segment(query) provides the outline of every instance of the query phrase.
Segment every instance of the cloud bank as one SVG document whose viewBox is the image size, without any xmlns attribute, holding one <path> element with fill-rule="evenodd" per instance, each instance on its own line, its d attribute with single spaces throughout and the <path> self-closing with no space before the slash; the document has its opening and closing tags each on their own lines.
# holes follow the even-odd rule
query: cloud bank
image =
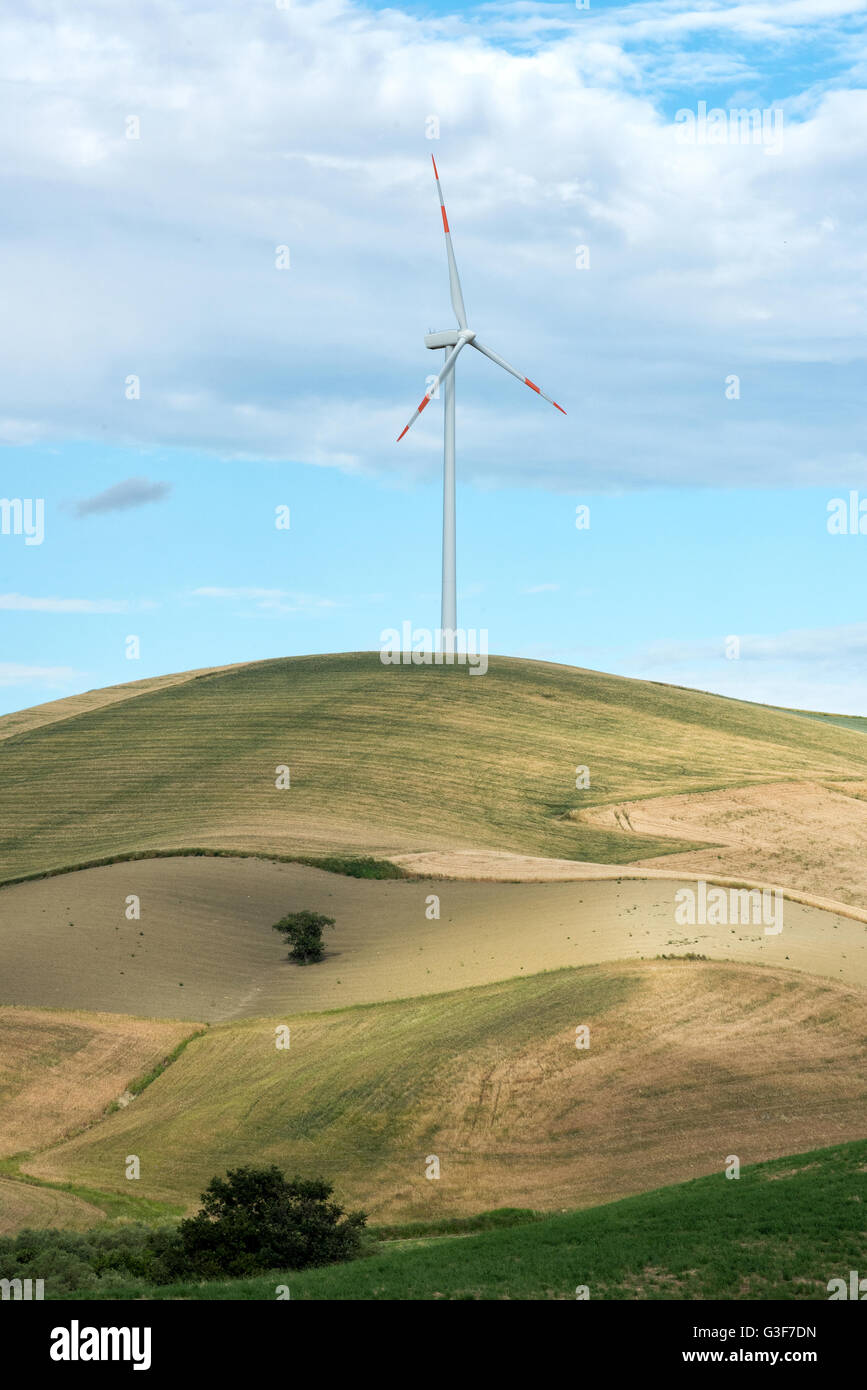
<svg viewBox="0 0 867 1390">
<path fill-rule="evenodd" d="M 424 331 L 453 326 L 430 152 L 438 157 L 470 319 L 483 340 L 566 405 L 566 420 L 474 353 L 461 359 L 458 398 L 462 477 L 489 485 L 624 489 L 662 485 L 865 482 L 863 391 L 867 208 L 864 4 L 845 0 L 732 4 L 661 1 L 600 10 L 531 3 L 480 6 L 460 17 L 420 17 L 333 0 L 279 7 L 150 0 L 132 7 L 87 0 L 73 8 L 39 1 L 20 5 L 0 19 L 0 164 L 5 204 L 6 330 L 0 350 L 0 441 L 95 439 L 136 446 L 188 446 L 234 460 L 289 460 L 409 480 L 434 474 L 441 456 L 438 404 L 397 449 L 395 437 L 440 359 L 421 345 Z M 782 109 L 783 146 L 678 144 L 673 115 L 700 103 Z M 112 490 L 83 504 L 91 512 L 110 507 Z M 726 397 L 725 382 L 735 375 L 740 396 Z"/>
</svg>

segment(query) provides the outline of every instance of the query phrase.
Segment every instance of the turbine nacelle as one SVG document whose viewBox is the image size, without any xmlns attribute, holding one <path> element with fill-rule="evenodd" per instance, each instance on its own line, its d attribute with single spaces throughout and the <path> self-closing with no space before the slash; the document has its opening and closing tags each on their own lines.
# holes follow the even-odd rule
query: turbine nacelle
<svg viewBox="0 0 867 1390">
<path fill-rule="evenodd" d="M 456 346 L 460 339 L 470 342 L 477 336 L 473 330 L 455 328 L 457 329 L 429 333 L 424 336 L 424 343 L 427 348 L 433 350 Z"/>
</svg>

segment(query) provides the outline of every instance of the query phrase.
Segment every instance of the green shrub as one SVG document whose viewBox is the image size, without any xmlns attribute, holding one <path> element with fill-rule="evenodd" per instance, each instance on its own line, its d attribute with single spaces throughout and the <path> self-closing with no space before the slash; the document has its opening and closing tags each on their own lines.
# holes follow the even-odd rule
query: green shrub
<svg viewBox="0 0 867 1390">
<path fill-rule="evenodd" d="M 202 1210 L 179 1225 L 176 1241 L 161 1253 L 161 1263 L 166 1273 L 179 1277 L 198 1276 L 204 1278 L 247 1275 L 272 1269 L 302 1269 L 351 1259 L 360 1252 L 362 1231 L 367 1221 L 365 1212 L 346 1213 L 342 1207 L 330 1200 L 333 1188 L 323 1180 L 286 1179 L 277 1166 L 263 1168 L 242 1167 L 228 1172 L 225 1179 L 214 1177 L 202 1195 Z"/>
<path fill-rule="evenodd" d="M 0 1238 L 0 1278 L 44 1279 L 47 1292 L 55 1296 L 72 1295 L 77 1291 L 98 1289 L 105 1281 L 132 1276 L 158 1282 L 162 1271 L 155 1257 L 160 1244 L 170 1243 L 175 1237 L 173 1229 L 163 1233 L 142 1225 L 131 1224 L 119 1228 L 99 1229 L 81 1233 L 53 1229 L 25 1230 L 14 1236 Z"/>
<path fill-rule="evenodd" d="M 107 1290 L 136 1280 L 155 1287 L 178 1280 L 215 1279 L 281 1270 L 295 1270 L 349 1260 L 360 1253 L 366 1216 L 363 1212 L 348 1213 L 331 1199 L 332 1187 L 322 1180 L 286 1179 L 277 1166 L 260 1169 L 247 1167 L 229 1171 L 225 1178 L 214 1177 L 203 1194 L 201 1211 L 178 1225 L 153 1228 L 138 1224 L 94 1229 L 83 1233 L 51 1229 L 23 1231 L 14 1236 L 0 1238 L 0 1278 L 42 1279 L 49 1297 L 67 1297 L 79 1294 L 104 1297 Z"/>
</svg>

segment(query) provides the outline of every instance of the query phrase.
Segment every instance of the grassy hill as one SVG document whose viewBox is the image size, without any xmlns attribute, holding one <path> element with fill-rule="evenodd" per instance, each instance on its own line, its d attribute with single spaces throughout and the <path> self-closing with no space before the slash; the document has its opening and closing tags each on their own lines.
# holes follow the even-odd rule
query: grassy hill
<svg viewBox="0 0 867 1390">
<path fill-rule="evenodd" d="M 186 672 L 174 673 L 124 683 L 118 686 L 99 688 L 0 716 L 0 741 L 92 711 L 173 685 L 186 683 L 201 674 L 212 673 L 209 667 Z M 212 670 L 232 669 L 230 666 Z"/>
<path fill-rule="evenodd" d="M 66 1231 L 87 1230 L 105 1221 L 105 1211 L 75 1194 L 45 1186 L 0 1177 L 0 1236 L 13 1235 L 20 1230 L 56 1228 Z"/>
<path fill-rule="evenodd" d="M 0 1159 L 25 1149 L 40 1149 L 100 1119 L 108 1104 L 118 1101 L 131 1079 L 152 1069 L 193 1033 L 190 1024 L 109 1014 L 93 1014 L 0 1006 Z"/>
<path fill-rule="evenodd" d="M 721 1169 L 731 1152 L 747 1163 L 822 1144 L 863 1137 L 867 999 L 863 991 L 769 967 L 672 960 L 562 970 L 421 999 L 216 1026 L 197 1038 L 131 1104 L 80 1134 L 24 1161 L 21 1170 L 42 1180 L 111 1193 L 128 1192 L 124 1163 L 131 1152 L 142 1160 L 138 1197 L 192 1206 L 211 1175 L 242 1163 L 278 1163 L 285 1171 L 321 1174 L 335 1182 L 340 1197 L 368 1209 L 376 1220 L 434 1219 L 507 1204 L 548 1210 L 587 1205 Z M 289 1050 L 275 1048 L 275 1028 L 290 1026 Z M 576 1026 L 590 1026 L 590 1049 L 576 1048 Z M 440 1180 L 424 1176 L 430 1154 L 441 1161 Z"/>
<path fill-rule="evenodd" d="M 121 1283 L 110 1275 L 75 1290 L 75 1296 L 89 1298 L 250 1299 L 274 1301 L 277 1284 L 288 1284 L 291 1300 L 574 1300 L 579 1285 L 587 1288 L 590 1300 L 826 1300 L 829 1281 L 867 1267 L 867 1242 L 863 1214 L 867 1196 L 867 1141 L 816 1150 L 742 1169 L 737 1181 L 716 1175 L 646 1193 L 603 1206 L 534 1220 L 531 1212 L 492 1213 L 492 1229 L 473 1234 L 419 1237 L 407 1230 L 404 1239 L 387 1241 L 372 1255 L 348 1264 L 242 1280 L 158 1287 Z M 53 1290 L 49 1275 L 47 1297 L 70 1297 L 68 1289 Z"/>
<path fill-rule="evenodd" d="M 569 817 L 577 810 L 614 800 L 775 781 L 867 779 L 867 742 L 859 732 L 784 712 L 672 687 L 539 663 L 496 657 L 483 677 L 470 677 L 464 668 L 385 667 L 374 653 L 280 659 L 129 687 L 52 704 L 17 718 L 3 742 L 4 775 L 0 789 L 0 880 L 149 848 L 218 847 L 276 853 L 342 851 L 379 853 L 483 846 L 545 856 L 623 862 L 623 835 Z M 689 843 L 631 834 L 627 847 L 630 860 L 687 848 Z M 590 789 L 575 790 L 575 768 L 590 768 Z M 276 768 L 291 768 L 291 788 L 275 788 Z"/>
<path fill-rule="evenodd" d="M 803 711 L 779 708 L 784 712 L 795 714 L 800 716 L 833 724 L 863 733 L 867 733 L 867 717 L 861 716 L 842 715 L 813 711 Z"/>
<path fill-rule="evenodd" d="M 867 933 L 862 920 L 787 902 L 784 933 L 767 937 L 760 926 L 675 926 L 672 901 L 678 869 L 758 878 L 858 904 L 867 767 L 862 721 L 800 715 L 673 687 L 498 657 L 483 678 L 459 669 L 383 667 L 374 653 L 287 659 L 156 678 L 62 700 L 0 719 L 0 883 L 114 859 L 115 864 L 1 888 L 0 999 L 0 1030 L 0 1233 L 29 1224 L 84 1229 L 106 1216 L 157 1219 L 192 1208 L 211 1175 L 245 1162 L 330 1177 L 341 1199 L 383 1221 L 442 1223 L 503 1205 L 571 1213 L 457 1238 L 410 1233 L 359 1264 L 291 1277 L 292 1297 L 573 1297 L 576 1283 L 590 1283 L 592 1297 L 825 1297 L 827 1278 L 867 1263 L 861 1201 L 865 1144 L 749 1170 L 737 1184 L 720 1176 L 728 1153 L 749 1164 L 863 1137 L 867 1018 Z M 294 863 L 232 857 L 129 859 L 191 848 L 252 856 L 417 856 L 435 876 L 447 856 L 484 859 L 484 851 L 606 863 L 665 862 L 671 879 L 584 882 L 360 881 Z M 307 906 L 337 917 L 324 963 L 304 971 L 289 964 L 270 926 L 283 912 Z M 273 1298 L 273 1281 L 251 1281 L 187 1295 Z M 141 1180 L 126 1182 L 127 1154 L 140 1156 Z M 441 896 L 441 919 L 424 917 L 428 893 Z M 141 919 L 125 919 L 128 894 L 141 897 Z M 575 1048 L 577 1025 L 590 1026 L 590 1050 Z M 275 1029 L 290 1027 L 290 1049 L 275 1048 Z M 424 1177 L 430 1154 L 442 1164 L 439 1181 Z M 590 788 L 576 790 L 575 770 L 589 767 Z M 281 767 L 291 768 L 291 787 L 274 786 Z"/>
</svg>

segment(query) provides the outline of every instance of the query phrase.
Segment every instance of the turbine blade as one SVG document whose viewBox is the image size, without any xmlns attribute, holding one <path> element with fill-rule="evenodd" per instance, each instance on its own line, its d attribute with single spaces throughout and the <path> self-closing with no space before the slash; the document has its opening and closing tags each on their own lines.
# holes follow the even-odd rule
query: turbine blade
<svg viewBox="0 0 867 1390">
<path fill-rule="evenodd" d="M 454 368 L 457 355 L 465 345 L 467 340 L 462 338 L 452 349 L 445 361 L 442 369 L 431 385 L 421 402 L 398 437 L 397 442 L 401 440 L 418 418 L 436 392 L 439 386 L 445 378 Z"/>
<path fill-rule="evenodd" d="M 449 269 L 451 300 L 453 309 L 456 314 L 459 328 L 463 329 L 467 327 L 467 319 L 457 267 L 452 244 L 449 226 L 435 159 L 432 154 L 432 159 L 443 222 Z"/>
<path fill-rule="evenodd" d="M 565 415 L 565 410 L 554 400 L 546 395 L 534 382 L 524 376 L 497 354 L 480 343 L 477 339 L 472 339 L 472 345 L 491 360 L 511 374 L 549 402 Z"/>
</svg>

